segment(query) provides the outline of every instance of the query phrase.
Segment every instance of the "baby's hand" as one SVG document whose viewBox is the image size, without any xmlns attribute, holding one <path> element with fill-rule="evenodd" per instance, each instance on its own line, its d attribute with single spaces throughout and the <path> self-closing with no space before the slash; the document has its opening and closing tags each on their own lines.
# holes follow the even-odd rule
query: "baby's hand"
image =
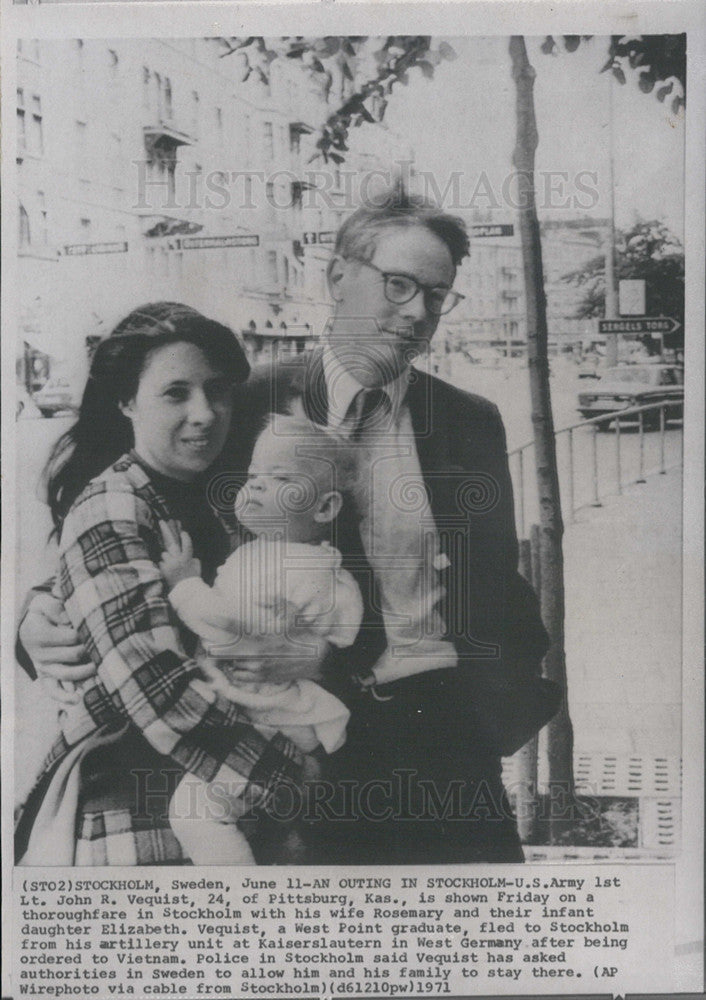
<svg viewBox="0 0 706 1000">
<path fill-rule="evenodd" d="M 179 537 L 164 524 L 160 524 L 161 531 L 164 544 L 164 550 L 159 566 L 161 572 L 171 591 L 181 580 L 201 576 L 201 562 L 193 556 L 193 549 L 191 540 L 188 534 L 181 529 Z"/>
</svg>

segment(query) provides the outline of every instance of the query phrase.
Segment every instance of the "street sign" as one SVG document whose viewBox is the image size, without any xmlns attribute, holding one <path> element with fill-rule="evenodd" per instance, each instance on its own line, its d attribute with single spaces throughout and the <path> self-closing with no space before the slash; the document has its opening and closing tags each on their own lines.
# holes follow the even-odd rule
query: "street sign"
<svg viewBox="0 0 706 1000">
<path fill-rule="evenodd" d="M 469 226 L 471 235 L 475 237 L 502 237 L 514 235 L 514 224 L 481 225 L 477 224 Z"/>
<path fill-rule="evenodd" d="M 335 231 L 323 231 L 319 232 L 311 231 L 304 232 L 302 241 L 303 245 L 326 244 L 331 244 L 335 243 Z"/>
<path fill-rule="evenodd" d="M 604 319 L 598 321 L 598 332 L 602 334 L 636 334 L 659 333 L 672 333 L 679 329 L 681 325 L 672 317 L 643 317 L 632 319 Z"/>
<path fill-rule="evenodd" d="M 104 243 L 70 245 L 64 246 L 64 255 L 69 256 L 78 256 L 128 252 L 128 242 L 104 242 Z"/>
<path fill-rule="evenodd" d="M 175 241 L 176 249 L 206 249 L 230 247 L 251 247 L 259 245 L 259 236 L 255 234 L 247 234 L 245 235 L 217 236 L 189 237 L 184 237 L 180 238 Z"/>
</svg>

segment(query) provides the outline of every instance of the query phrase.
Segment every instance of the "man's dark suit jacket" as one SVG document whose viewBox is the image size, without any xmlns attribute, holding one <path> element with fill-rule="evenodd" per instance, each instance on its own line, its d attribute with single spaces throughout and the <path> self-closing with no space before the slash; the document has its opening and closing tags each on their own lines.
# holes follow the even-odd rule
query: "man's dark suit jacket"
<svg viewBox="0 0 706 1000">
<path fill-rule="evenodd" d="M 377 689 L 377 698 L 354 683 L 354 675 L 367 675 L 386 645 L 371 574 L 357 533 L 333 539 L 361 586 L 366 607 L 364 622 L 354 646 L 337 652 L 326 665 L 324 681 L 351 709 L 346 745 L 322 763 L 327 784 L 316 789 L 319 799 L 306 816 L 311 862 L 350 863 L 412 863 L 522 860 L 515 824 L 500 781 L 500 755 L 507 738 L 504 721 L 496 719 L 493 704 L 506 688 L 535 676 L 548 644 L 534 593 L 517 571 L 518 549 L 504 431 L 497 408 L 487 400 L 457 389 L 437 378 L 412 370 L 407 395 L 419 460 L 442 551 L 451 563 L 441 576 L 447 592 L 441 611 L 459 656 L 459 667 L 420 674 Z M 298 399 L 311 421 L 327 424 L 327 394 L 320 351 L 255 369 L 239 395 L 231 442 L 223 454 L 231 470 L 246 468 L 255 437 L 271 412 L 287 412 Z"/>
</svg>

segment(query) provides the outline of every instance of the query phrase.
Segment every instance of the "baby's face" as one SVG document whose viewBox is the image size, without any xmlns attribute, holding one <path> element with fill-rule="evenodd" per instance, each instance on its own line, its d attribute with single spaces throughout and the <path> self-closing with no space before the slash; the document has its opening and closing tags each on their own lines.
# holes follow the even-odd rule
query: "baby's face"
<svg viewBox="0 0 706 1000">
<path fill-rule="evenodd" d="M 236 498 L 235 513 L 241 523 L 257 536 L 284 532 L 290 540 L 305 542 L 313 540 L 317 536 L 318 526 L 314 517 L 319 508 L 324 487 L 321 480 L 326 468 L 320 460 L 309 459 L 297 451 L 306 450 L 305 444 L 293 436 L 278 435 L 268 428 L 258 438 L 253 453 L 247 481 Z"/>
</svg>

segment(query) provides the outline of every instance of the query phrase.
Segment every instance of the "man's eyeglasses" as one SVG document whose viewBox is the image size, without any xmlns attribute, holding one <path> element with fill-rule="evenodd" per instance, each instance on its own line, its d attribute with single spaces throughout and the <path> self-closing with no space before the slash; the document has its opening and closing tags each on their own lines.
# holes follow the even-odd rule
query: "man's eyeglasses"
<svg viewBox="0 0 706 1000">
<path fill-rule="evenodd" d="M 358 257 L 350 257 L 346 259 L 355 261 L 378 272 L 384 280 L 384 296 L 391 304 L 402 305 L 410 301 L 422 290 L 426 310 L 433 315 L 441 316 L 450 312 L 465 296 L 445 286 L 429 286 L 408 275 L 384 271 L 372 263 Z"/>
</svg>

